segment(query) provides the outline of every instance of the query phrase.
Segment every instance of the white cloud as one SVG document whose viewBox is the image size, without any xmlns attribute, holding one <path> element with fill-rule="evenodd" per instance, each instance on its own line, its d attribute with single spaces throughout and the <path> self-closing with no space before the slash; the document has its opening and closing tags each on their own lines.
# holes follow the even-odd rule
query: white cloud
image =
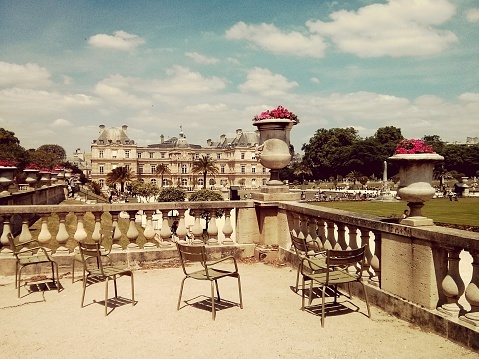
<svg viewBox="0 0 479 359">
<path fill-rule="evenodd" d="M 331 22 L 318 21 L 308 21 L 307 25 L 312 32 L 322 36 L 327 36 L 344 52 L 355 54 L 361 57 L 371 57 L 390 56 L 394 57 L 409 56 L 420 56 L 437 54 L 442 52 L 452 43 L 457 41 L 456 35 L 448 30 L 441 30 L 433 27 L 446 23 L 455 13 L 455 7 L 449 0 L 423 0 L 419 1 L 401 0 L 391 0 L 385 4 L 374 4 L 363 7 L 356 11 L 341 10 L 330 14 Z"/>
<path fill-rule="evenodd" d="M 248 72 L 246 82 L 238 86 L 239 90 L 244 93 L 253 92 L 265 96 L 274 96 L 281 95 L 298 86 L 298 82 L 290 81 L 287 78 L 280 74 L 273 74 L 270 70 L 257 67 L 255 67 Z"/>
<path fill-rule="evenodd" d="M 140 45 L 144 44 L 145 40 L 138 36 L 120 30 L 113 33 L 115 35 L 99 34 L 92 36 L 88 39 L 88 44 L 94 47 L 101 48 L 116 50 L 121 51 L 131 51 Z"/>
<path fill-rule="evenodd" d="M 320 82 L 320 80 L 316 77 L 312 77 L 311 76 L 310 81 L 315 84 L 319 84 Z"/>
<path fill-rule="evenodd" d="M 219 60 L 215 58 L 208 57 L 204 55 L 200 54 L 196 52 L 186 52 L 185 55 L 190 58 L 194 60 L 196 62 L 202 64 L 215 64 L 219 62 Z"/>
<path fill-rule="evenodd" d="M 468 22 L 479 22 L 479 8 L 474 8 L 467 11 L 466 16 Z"/>
<path fill-rule="evenodd" d="M 0 62 L 0 87 L 38 88 L 47 87 L 51 85 L 50 75 L 50 71 L 36 64 L 28 63 L 24 65 L 20 65 L 12 63 Z"/>
<path fill-rule="evenodd" d="M 199 104 L 188 106 L 186 106 L 185 110 L 186 112 L 195 113 L 203 113 L 207 112 L 212 113 L 225 110 L 227 109 L 227 107 L 224 103 L 212 104 L 205 103 L 201 103 Z"/>
<path fill-rule="evenodd" d="M 272 24 L 248 25 L 243 22 L 239 22 L 225 32 L 226 38 L 230 40 L 247 40 L 263 49 L 276 54 L 305 57 L 322 58 L 326 47 L 322 37 L 315 35 L 305 35 L 297 31 L 293 31 L 288 33 L 282 31 Z"/>
<path fill-rule="evenodd" d="M 152 103 L 129 92 L 131 84 L 138 81 L 138 79 L 124 77 L 119 75 L 114 75 L 97 83 L 95 87 L 95 93 L 110 103 L 120 107 L 135 108 L 141 108 L 149 105 Z"/>
<path fill-rule="evenodd" d="M 225 88 L 226 81 L 215 76 L 209 78 L 205 77 L 198 72 L 194 72 L 185 67 L 179 66 L 175 66 L 167 70 L 168 79 L 160 80 L 159 87 L 156 91 L 160 93 L 171 95 L 179 95 L 194 94 L 214 92 Z"/>
<path fill-rule="evenodd" d="M 54 128 L 58 128 L 71 127 L 73 124 L 69 121 L 65 119 L 59 118 L 50 123 L 50 126 Z"/>
</svg>

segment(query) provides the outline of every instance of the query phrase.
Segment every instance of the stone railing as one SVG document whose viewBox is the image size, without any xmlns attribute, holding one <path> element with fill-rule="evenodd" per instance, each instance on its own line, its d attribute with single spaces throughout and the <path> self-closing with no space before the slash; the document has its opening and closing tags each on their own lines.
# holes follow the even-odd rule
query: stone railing
<svg viewBox="0 0 479 359">
<path fill-rule="evenodd" d="M 255 244 L 279 248 L 280 258 L 295 262 L 291 248 L 290 231 L 301 237 L 319 240 L 324 248 L 354 248 L 368 243 L 365 276 L 368 280 L 373 303 L 393 314 L 479 350 L 479 263 L 479 234 L 436 226 L 413 227 L 401 225 L 379 217 L 314 206 L 296 202 L 267 202 L 247 200 L 243 201 L 104 204 L 76 205 L 0 206 L 0 216 L 3 220 L 0 259 L 12 257 L 6 236 L 14 220 L 21 221 L 21 230 L 15 234 L 21 243 L 33 237 L 50 248 L 57 258 L 66 258 L 64 266 L 71 264 L 71 254 L 79 241 L 88 240 L 100 241 L 104 237 L 118 257 L 135 255 L 138 261 L 166 258 L 165 253 L 169 252 L 172 258 L 177 256 L 172 239 L 172 219 L 177 221 L 175 240 L 190 242 L 205 242 L 220 253 L 228 252 L 240 256 L 253 256 Z M 28 224 L 32 214 L 41 218 L 35 230 Z M 201 214 L 205 211 L 211 213 L 207 229 Z M 8 265 L 12 273 L 4 273 L 5 260 L 0 262 L 3 275 L 12 275 L 13 261 Z M 85 227 L 84 220 L 89 215 L 94 224 L 90 229 Z M 451 329 L 451 324 L 458 325 L 458 329 Z M 52 233 L 52 227 L 58 228 L 57 233 Z M 216 212 L 224 212 L 220 219 Z"/>
<path fill-rule="evenodd" d="M 277 209 L 278 213 L 278 239 L 287 256 L 291 245 L 289 235 L 284 236 L 286 229 L 294 231 L 297 236 L 312 240 L 319 240 L 324 248 L 346 249 L 368 244 L 365 278 L 369 278 L 370 285 L 378 288 L 381 292 L 391 294 L 396 297 L 437 313 L 440 317 L 449 319 L 471 327 L 479 334 L 479 233 L 470 232 L 437 226 L 411 227 L 398 224 L 383 218 L 304 204 L 283 202 L 279 204 Z M 266 231 L 276 227 L 271 222 Z M 414 319 L 412 314 L 404 319 Z M 287 222 L 286 227 L 280 224 Z"/>
</svg>

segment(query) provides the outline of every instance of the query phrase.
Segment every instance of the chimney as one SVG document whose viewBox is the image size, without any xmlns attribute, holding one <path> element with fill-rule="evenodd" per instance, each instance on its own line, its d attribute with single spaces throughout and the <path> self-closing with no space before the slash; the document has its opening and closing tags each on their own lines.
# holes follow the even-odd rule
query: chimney
<svg viewBox="0 0 479 359">
<path fill-rule="evenodd" d="M 207 141 L 206 141 L 208 146 L 211 146 L 212 140 L 211 139 L 207 139 Z"/>
<path fill-rule="evenodd" d="M 164 143 L 164 136 L 163 133 L 160 137 L 160 143 Z"/>
<path fill-rule="evenodd" d="M 242 130 L 243 129 L 237 129 L 236 132 L 236 136 L 237 138 L 241 137 L 242 133 L 243 133 Z"/>
<path fill-rule="evenodd" d="M 127 125 L 123 125 L 122 128 L 122 129 L 126 134 L 128 127 Z"/>
<path fill-rule="evenodd" d="M 99 133 L 101 134 L 105 129 L 105 125 L 99 125 L 99 130 L 100 128 Z"/>
</svg>

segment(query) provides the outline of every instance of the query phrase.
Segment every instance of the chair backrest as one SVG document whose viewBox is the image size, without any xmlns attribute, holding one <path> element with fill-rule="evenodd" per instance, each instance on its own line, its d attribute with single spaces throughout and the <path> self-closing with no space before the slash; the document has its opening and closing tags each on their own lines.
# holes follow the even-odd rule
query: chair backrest
<svg viewBox="0 0 479 359">
<path fill-rule="evenodd" d="M 203 267 L 206 267 L 206 251 L 204 245 L 186 245 L 178 242 L 176 243 L 184 273 L 187 274 L 186 268 L 185 266 L 186 262 L 200 262 Z"/>
<path fill-rule="evenodd" d="M 102 255 L 99 243 L 86 243 L 78 242 L 83 263 L 86 269 L 87 263 L 87 259 L 92 258 L 96 258 L 97 266 L 100 271 L 103 276 L 104 274 L 102 261 L 101 259 Z"/>
<path fill-rule="evenodd" d="M 314 255 L 320 251 L 320 249 L 317 244 L 317 242 L 310 242 L 308 243 L 304 238 L 300 238 L 296 236 L 291 232 L 290 232 L 292 244 L 294 248 L 297 255 L 298 256 L 303 256 L 310 257 L 310 255 Z"/>
<path fill-rule="evenodd" d="M 14 239 L 14 238 L 11 232 L 10 231 L 7 235 L 7 238 L 9 242 L 10 248 L 14 253 L 16 255 L 18 254 L 22 246 L 19 244 L 15 244 Z"/>
<path fill-rule="evenodd" d="M 364 266 L 365 257 L 365 253 L 367 245 L 360 247 L 361 248 L 346 250 L 335 250 L 331 249 L 326 251 L 326 263 L 329 269 L 340 266 L 345 268 L 353 266 L 357 268 L 356 278 L 359 279 L 361 278 Z"/>
</svg>

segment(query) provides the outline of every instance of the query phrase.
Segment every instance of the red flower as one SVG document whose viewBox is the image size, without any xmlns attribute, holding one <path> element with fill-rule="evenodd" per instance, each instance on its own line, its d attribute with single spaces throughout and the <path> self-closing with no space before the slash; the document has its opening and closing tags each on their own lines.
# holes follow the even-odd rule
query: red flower
<svg viewBox="0 0 479 359">
<path fill-rule="evenodd" d="M 276 109 L 268 110 L 264 112 L 263 112 L 259 115 L 255 115 L 253 119 L 253 121 L 259 121 L 267 119 L 289 119 L 295 122 L 295 123 L 299 123 L 299 120 L 297 116 L 293 113 L 289 111 L 285 108 L 279 105 Z"/>
<path fill-rule="evenodd" d="M 395 153 L 398 154 L 418 154 L 431 153 L 435 153 L 431 146 L 426 144 L 422 140 L 408 139 L 402 139 L 397 145 Z"/>
</svg>

